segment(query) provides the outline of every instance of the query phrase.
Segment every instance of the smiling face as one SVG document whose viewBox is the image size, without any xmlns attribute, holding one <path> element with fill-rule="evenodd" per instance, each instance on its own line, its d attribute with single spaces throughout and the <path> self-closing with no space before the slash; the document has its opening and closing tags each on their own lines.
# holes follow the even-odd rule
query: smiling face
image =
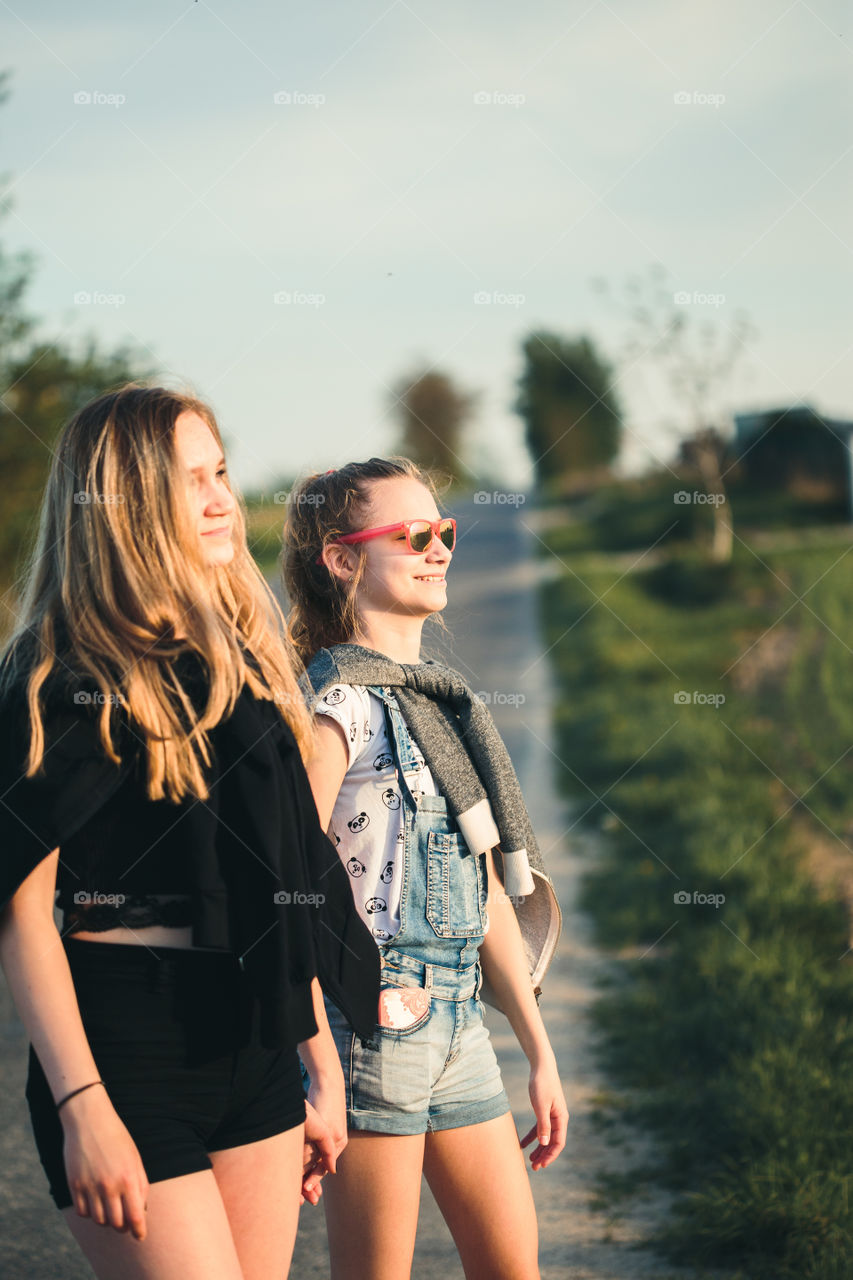
<svg viewBox="0 0 853 1280">
<path fill-rule="evenodd" d="M 377 536 L 361 544 L 366 558 L 363 576 L 357 587 L 357 606 L 360 613 L 371 612 L 401 615 L 422 619 L 445 608 L 447 600 L 446 574 L 453 555 L 436 535 L 425 552 L 416 555 L 409 551 L 404 530 Z M 414 519 L 438 520 L 441 514 L 429 489 L 412 477 L 396 477 L 369 482 L 370 503 L 361 527 L 372 528 Z M 342 562 L 354 567 L 357 562 L 353 547 L 341 547 Z"/>
<path fill-rule="evenodd" d="M 211 566 L 226 564 L 235 556 L 232 536 L 235 501 L 227 481 L 225 464 L 220 447 L 207 422 L 197 414 L 187 411 L 180 414 L 175 421 L 175 451 L 179 462 L 187 474 L 190 505 L 205 560 Z"/>
</svg>

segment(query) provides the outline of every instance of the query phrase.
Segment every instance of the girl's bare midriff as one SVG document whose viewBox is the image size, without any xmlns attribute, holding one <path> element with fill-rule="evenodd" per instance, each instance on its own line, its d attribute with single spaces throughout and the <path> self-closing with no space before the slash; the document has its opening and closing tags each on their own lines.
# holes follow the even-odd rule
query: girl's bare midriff
<svg viewBox="0 0 853 1280">
<path fill-rule="evenodd" d="M 77 940 L 114 943 L 155 947 L 175 947 L 221 953 L 221 948 L 194 947 L 192 941 L 192 926 L 176 926 L 154 925 L 137 928 L 120 925 L 107 930 L 97 931 L 78 930 L 65 936 L 73 940 Z M 181 895 L 167 895 L 151 895 L 161 901 L 172 900 Z"/>
</svg>

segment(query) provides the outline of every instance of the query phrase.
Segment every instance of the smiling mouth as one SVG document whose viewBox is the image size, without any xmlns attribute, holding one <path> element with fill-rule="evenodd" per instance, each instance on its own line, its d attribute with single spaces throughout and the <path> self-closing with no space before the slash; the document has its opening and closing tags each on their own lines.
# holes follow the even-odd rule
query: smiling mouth
<svg viewBox="0 0 853 1280">
<path fill-rule="evenodd" d="M 423 576 L 418 576 L 417 580 L 439 583 L 445 583 L 445 575 L 425 575 Z"/>
<path fill-rule="evenodd" d="M 205 531 L 201 536 L 213 536 L 229 534 L 231 528 L 226 526 L 207 531 Z"/>
</svg>

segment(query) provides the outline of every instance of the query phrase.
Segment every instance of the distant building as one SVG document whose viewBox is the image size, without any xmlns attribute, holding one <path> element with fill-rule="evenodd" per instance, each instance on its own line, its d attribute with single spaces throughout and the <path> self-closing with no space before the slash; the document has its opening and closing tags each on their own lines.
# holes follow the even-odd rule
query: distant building
<svg viewBox="0 0 853 1280">
<path fill-rule="evenodd" d="M 785 488 L 793 488 L 795 479 L 806 477 L 812 481 L 838 485 L 840 468 L 844 472 L 846 494 L 850 516 L 853 521 L 853 420 L 827 418 L 808 404 L 733 415 L 734 429 L 733 450 L 751 479 Z"/>
</svg>

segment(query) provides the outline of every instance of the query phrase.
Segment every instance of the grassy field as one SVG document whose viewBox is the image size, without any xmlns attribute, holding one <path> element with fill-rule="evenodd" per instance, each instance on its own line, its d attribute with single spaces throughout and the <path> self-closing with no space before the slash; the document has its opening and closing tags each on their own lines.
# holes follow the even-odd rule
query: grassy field
<svg viewBox="0 0 853 1280">
<path fill-rule="evenodd" d="M 584 823 L 602 830 L 601 860 L 586 880 L 585 899 L 603 943 L 624 956 L 625 983 L 606 992 L 598 1006 L 609 1066 L 626 1091 L 618 1103 L 659 1134 L 667 1163 L 653 1175 L 679 1191 L 677 1213 L 660 1244 L 674 1262 L 733 1267 L 750 1280 L 841 1280 L 853 1275 L 853 1217 L 850 1206 L 853 1118 L 853 954 L 850 948 L 853 865 L 853 635 L 853 555 L 836 539 L 775 551 L 765 541 L 757 554 L 743 526 L 731 566 L 711 568 L 683 541 L 684 522 L 653 567 L 627 567 L 673 520 L 672 479 L 668 498 L 637 486 L 616 486 L 585 505 L 586 518 L 553 527 L 545 539 L 566 572 L 542 590 L 543 621 L 561 693 L 556 713 L 561 780 Z M 608 563 L 601 549 L 619 550 L 618 563 Z"/>
</svg>

